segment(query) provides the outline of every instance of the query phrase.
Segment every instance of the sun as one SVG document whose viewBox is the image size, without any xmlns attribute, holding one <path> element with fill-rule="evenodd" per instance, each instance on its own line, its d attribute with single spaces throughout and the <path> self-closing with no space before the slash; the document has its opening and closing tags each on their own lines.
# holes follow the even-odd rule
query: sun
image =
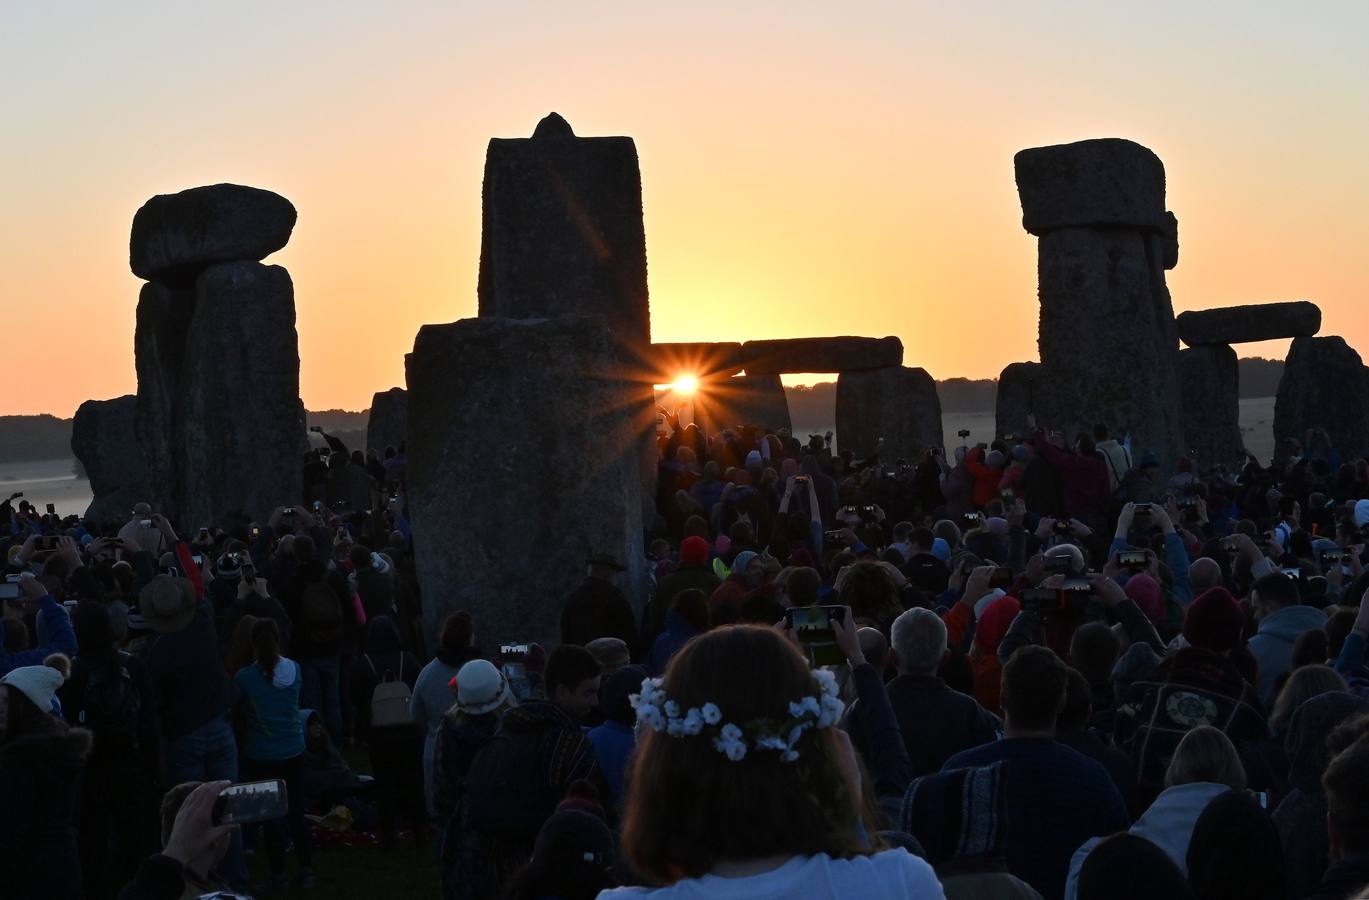
<svg viewBox="0 0 1369 900">
<path fill-rule="evenodd" d="M 675 393 L 681 395 L 692 395 L 698 389 L 698 381 L 696 377 L 692 375 L 681 375 L 671 384 L 671 390 Z"/>
</svg>

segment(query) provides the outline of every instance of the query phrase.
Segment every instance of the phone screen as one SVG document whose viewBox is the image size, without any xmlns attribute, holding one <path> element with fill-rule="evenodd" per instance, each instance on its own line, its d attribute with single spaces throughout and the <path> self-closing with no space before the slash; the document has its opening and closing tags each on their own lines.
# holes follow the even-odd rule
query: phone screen
<svg viewBox="0 0 1369 900">
<path fill-rule="evenodd" d="M 1137 551 L 1129 550 L 1119 552 L 1119 564 L 1128 568 L 1145 568 L 1148 564 L 1147 554 L 1143 551 Z"/>
<path fill-rule="evenodd" d="M 19 595 L 19 584 L 7 581 L 0 584 L 0 599 L 9 600 L 17 599 Z"/>
<path fill-rule="evenodd" d="M 841 606 L 814 606 L 788 609 L 785 614 L 788 624 L 807 653 L 813 666 L 837 665 L 844 661 L 844 655 L 835 642 L 835 633 L 832 626 L 832 621 L 844 621 L 845 608 Z"/>
<path fill-rule="evenodd" d="M 247 824 L 283 818 L 288 810 L 288 796 L 285 781 L 278 779 L 231 785 L 222 791 L 215 803 L 212 818 L 215 825 L 234 824 Z"/>
</svg>

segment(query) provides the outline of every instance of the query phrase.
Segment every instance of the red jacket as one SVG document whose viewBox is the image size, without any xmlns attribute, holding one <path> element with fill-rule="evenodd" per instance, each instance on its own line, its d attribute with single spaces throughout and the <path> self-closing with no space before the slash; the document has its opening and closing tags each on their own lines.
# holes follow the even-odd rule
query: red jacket
<svg viewBox="0 0 1369 900">
<path fill-rule="evenodd" d="M 1102 513 L 1111 493 L 1107 466 L 1098 455 L 1082 455 L 1062 449 L 1047 441 L 1043 433 L 1039 432 L 1031 438 L 1034 450 L 1060 472 L 1063 484 L 1063 508 L 1068 516 L 1080 518 L 1095 516 Z"/>
<path fill-rule="evenodd" d="M 965 464 L 974 481 L 972 496 L 974 506 L 983 509 L 999 492 L 999 484 L 1004 470 L 985 465 L 983 461 L 985 454 L 984 449 L 976 446 L 968 451 L 965 460 Z"/>
</svg>

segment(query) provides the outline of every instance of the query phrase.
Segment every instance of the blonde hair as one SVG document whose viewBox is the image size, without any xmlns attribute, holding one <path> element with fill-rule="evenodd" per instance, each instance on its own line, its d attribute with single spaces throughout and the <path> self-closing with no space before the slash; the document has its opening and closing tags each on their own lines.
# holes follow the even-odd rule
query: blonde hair
<svg viewBox="0 0 1369 900">
<path fill-rule="evenodd" d="M 1288 725 L 1297 709 L 1306 701 L 1323 693 L 1348 691 L 1348 684 L 1341 675 L 1327 665 L 1307 665 L 1293 671 L 1275 700 L 1269 718 L 1269 725 L 1277 731 Z"/>
<path fill-rule="evenodd" d="M 1165 775 L 1165 788 L 1197 782 L 1224 784 L 1234 789 L 1245 789 L 1247 781 L 1245 769 L 1231 740 L 1221 731 L 1211 726 L 1199 726 L 1186 734 L 1177 747 Z"/>
</svg>

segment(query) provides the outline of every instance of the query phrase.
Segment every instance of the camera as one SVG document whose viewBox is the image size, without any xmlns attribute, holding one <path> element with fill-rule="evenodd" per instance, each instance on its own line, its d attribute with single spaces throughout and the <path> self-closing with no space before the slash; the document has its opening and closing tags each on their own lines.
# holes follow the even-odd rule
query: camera
<svg viewBox="0 0 1369 900">
<path fill-rule="evenodd" d="M 845 606 L 816 606 L 812 607 L 791 608 L 785 611 L 786 626 L 792 631 L 808 655 L 813 666 L 837 665 L 844 661 L 844 655 L 835 642 L 835 632 L 832 625 L 833 621 L 844 622 L 846 610 Z"/>
<path fill-rule="evenodd" d="M 967 429 L 962 429 L 957 432 L 958 437 L 963 439 L 970 437 L 971 431 Z"/>
<path fill-rule="evenodd" d="M 1133 570 L 1138 570 L 1145 569 L 1148 565 L 1148 558 L 1146 552 L 1142 550 L 1125 550 L 1118 553 L 1118 564 L 1126 568 Z"/>
</svg>

